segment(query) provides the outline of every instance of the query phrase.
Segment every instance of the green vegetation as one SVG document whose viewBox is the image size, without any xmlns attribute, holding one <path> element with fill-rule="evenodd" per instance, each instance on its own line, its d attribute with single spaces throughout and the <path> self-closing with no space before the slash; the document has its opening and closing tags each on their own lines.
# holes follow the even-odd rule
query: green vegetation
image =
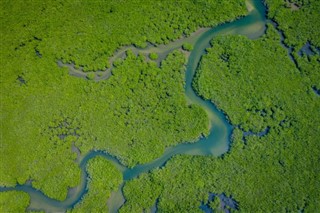
<svg viewBox="0 0 320 213">
<path fill-rule="evenodd" d="M 0 186 L 14 186 L 32 179 L 32 185 L 54 199 L 62 200 L 66 198 L 68 188 L 78 186 L 81 176 L 81 171 L 77 162 L 77 153 L 71 150 L 74 143 L 84 157 L 90 150 L 105 150 L 129 167 L 148 162 L 161 156 L 166 148 L 184 142 L 191 142 L 208 133 L 208 118 L 203 109 L 195 105 L 187 105 L 184 92 L 185 56 L 181 51 L 173 51 L 157 66 L 156 62 L 146 60 L 144 55 L 127 51 L 125 58 L 119 57 L 113 63 L 112 75 L 105 81 L 95 82 L 96 73 L 87 73 L 87 80 L 69 76 L 67 67 L 59 68 L 57 60 L 72 64 L 86 72 L 102 70 L 111 65 L 109 59 L 121 46 L 132 45 L 143 48 L 149 43 L 164 44 L 190 34 L 200 27 L 213 26 L 246 14 L 244 1 L 189 0 L 183 1 L 152 1 L 136 0 L 120 2 L 116 0 L 104 1 L 15 1 L 5 0 L 0 2 L 1 47 L 0 106 L 1 140 L 0 159 Z M 213 40 L 199 67 L 194 84 L 198 94 L 214 103 L 227 114 L 230 121 L 235 127 L 230 152 L 219 158 L 209 157 L 175 156 L 165 166 L 127 182 L 124 187 L 126 202 L 120 212 L 135 212 L 148 211 L 156 202 L 159 212 L 200 212 L 199 206 L 208 200 L 209 192 L 223 193 L 234 198 L 243 212 L 266 212 L 297 211 L 314 212 L 319 209 L 320 170 L 318 166 L 320 153 L 319 137 L 320 125 L 320 99 L 313 89 L 320 90 L 320 54 L 298 56 L 299 49 L 309 41 L 316 52 L 320 45 L 319 0 L 294 0 L 286 1 L 266 0 L 270 12 L 269 17 L 275 20 L 286 37 L 285 43 L 294 48 L 295 64 L 288 58 L 286 50 L 280 45 L 278 33 L 270 25 L 266 36 L 253 41 L 241 36 L 220 37 Z M 71 212 L 108 211 L 106 201 L 122 181 L 121 175 L 111 163 L 100 157 L 89 160 L 87 171 L 90 175 L 88 188 L 89 192 Z M 0 212 L 23 212 L 29 203 L 29 196 L 23 192 L 0 192 Z M 215 199 L 208 205 L 219 212 L 219 200 Z M 147 52 L 151 60 L 157 60 L 158 54 Z M 193 46 L 185 42 L 182 49 L 190 51 Z M 256 135 L 266 129 L 270 130 L 263 136 Z"/>
<path fill-rule="evenodd" d="M 299 92 L 304 92 L 310 89 L 308 84 L 303 85 L 299 72 L 295 67 L 294 63 L 290 61 L 286 54 L 286 50 L 280 45 L 277 32 L 271 27 L 267 35 L 258 42 L 253 42 L 243 37 L 219 38 L 215 39 L 212 44 L 214 48 L 208 49 L 208 54 L 203 57 L 205 61 L 201 63 L 197 78 L 194 83 L 196 90 L 207 99 L 213 100 L 216 105 L 227 113 L 233 125 L 238 126 L 245 131 L 262 132 L 267 126 L 274 127 L 279 125 L 281 121 L 295 117 L 292 113 L 297 110 L 289 108 L 292 101 L 292 97 L 287 94 L 294 94 L 292 88 L 299 89 Z M 237 101 L 231 100 L 233 96 L 237 96 Z M 285 55 L 285 59 L 278 56 Z M 285 113 L 286 109 L 289 112 Z M 251 49 L 255 51 L 248 51 Z"/>
<path fill-rule="evenodd" d="M 274 0 L 266 0 L 267 5 L 269 9 L 268 16 L 273 19 L 279 24 L 279 28 L 283 31 L 286 37 L 285 43 L 293 48 L 297 51 L 305 44 L 309 41 L 313 45 L 320 48 L 320 21 L 320 12 L 319 14 L 320 6 L 320 1 L 316 0 L 288 0 L 284 1 Z"/>
<path fill-rule="evenodd" d="M 92 80 L 95 78 L 95 74 L 93 73 L 89 73 L 86 75 L 87 79 Z"/>
<path fill-rule="evenodd" d="M 310 80 L 310 84 L 316 88 L 320 88 L 320 83 L 318 75 L 318 72 L 314 72 L 314 70 L 320 70 L 319 56 L 298 56 L 298 52 L 306 43 L 310 42 L 311 48 L 315 54 L 317 51 L 319 55 L 320 41 L 320 22 L 317 20 L 320 20 L 320 1 L 314 0 L 292 0 L 284 2 L 273 0 L 266 0 L 267 4 L 270 10 L 269 17 L 275 20 L 279 24 L 279 28 L 284 32 L 286 38 L 285 43 L 291 47 L 293 47 L 293 55 L 295 59 L 298 63 L 298 67 L 302 74 L 306 76 Z"/>
<path fill-rule="evenodd" d="M 307 78 L 308 78 L 309 82 L 309 86 L 315 88 L 320 89 L 319 73 L 320 67 L 320 58 L 319 53 L 318 55 L 310 56 L 304 55 L 301 57 L 297 57 L 296 55 L 296 59 L 298 63 L 301 74 Z"/>
<path fill-rule="evenodd" d="M 0 195 L 0 212 L 4 212 L 3 213 L 7 212 L 11 213 L 16 212 L 25 212 L 25 209 L 28 207 L 30 198 L 28 194 L 24 192 L 16 191 L 8 191 L 4 192 L 1 192 Z"/>
<path fill-rule="evenodd" d="M 126 59 L 113 70 L 113 75 L 106 81 L 97 82 L 84 80 L 69 76 L 66 68 L 59 68 L 53 63 L 45 63 L 40 59 L 32 55 L 24 54 L 27 59 L 25 63 L 19 63 L 19 55 L 10 60 L 18 62 L 7 63 L 3 70 L 12 70 L 14 66 L 18 73 L 8 72 L 1 89 L 2 93 L 1 99 L 3 115 L 1 132 L 3 139 L 2 143 L 1 156 L 7 156 L 1 159 L 1 185 L 15 185 L 17 180 L 21 185 L 30 178 L 34 179 L 33 186 L 41 190 L 49 196 L 61 200 L 65 198 L 68 186 L 72 187 L 78 185 L 80 178 L 80 170 L 75 161 L 77 155 L 70 150 L 73 142 L 84 155 L 90 150 L 95 149 L 106 150 L 120 159 L 124 164 L 132 166 L 138 163 L 145 163 L 160 156 L 166 147 L 187 141 L 195 141 L 201 134 L 208 132 L 208 122 L 205 112 L 197 106 L 187 106 L 184 94 L 184 67 L 185 59 L 183 54 L 177 51 L 170 54 L 159 69 L 154 63 L 147 63 L 142 56 L 136 56 L 129 51 Z M 24 84 L 17 80 L 19 75 L 25 80 Z M 17 170 L 11 169 L 19 166 Z"/>
<path fill-rule="evenodd" d="M 227 20 L 233 20 L 238 16 L 246 14 L 244 1 L 220 2 L 205 2 L 181 1 L 173 3 L 169 1 L 127 1 L 120 4 L 116 1 L 90 1 L 86 2 L 68 1 L 61 2 L 41 1 L 12 1 L 6 0 L 0 2 L 1 18 L 1 73 L 1 137 L 0 186 L 11 186 L 24 183 L 31 178 L 35 188 L 40 189 L 50 197 L 61 200 L 66 197 L 68 187 L 73 187 L 79 184 L 81 170 L 75 162 L 76 154 L 71 149 L 71 144 L 75 143 L 84 156 L 89 150 L 96 149 L 107 150 L 129 166 L 149 161 L 161 155 L 166 147 L 182 142 L 196 140 L 202 132 L 207 132 L 207 119 L 203 110 L 196 106 L 187 106 L 184 97 L 183 80 L 185 59 L 181 53 L 172 53 L 160 68 L 145 62 L 143 58 L 129 53 L 126 60 L 115 62 L 116 67 L 113 71 L 113 76 L 107 81 L 97 83 L 69 76 L 67 68 L 59 68 L 56 63 L 60 59 L 65 63 L 74 63 L 76 68 L 83 67 L 83 71 L 104 69 L 109 66 L 108 59 L 119 47 L 132 44 L 142 47 L 148 42 L 162 44 L 178 38 L 184 34 L 188 35 L 200 26 L 212 26 Z M 93 79 L 91 72 L 86 78 Z"/>
<path fill-rule="evenodd" d="M 155 60 L 158 59 L 158 54 L 156 53 L 151 53 L 150 52 L 149 57 L 151 60 Z"/>
<path fill-rule="evenodd" d="M 168 162 L 164 168 L 154 170 L 152 173 L 143 175 L 138 178 L 127 183 L 124 188 L 124 194 L 127 200 L 120 212 L 138 212 L 151 207 L 155 199 L 160 199 L 157 207 L 160 212 L 201 212 L 199 206 L 207 201 L 209 192 L 223 193 L 234 198 L 239 204 L 239 210 L 243 212 L 295 212 L 299 211 L 310 212 L 316 212 L 320 207 L 319 201 L 320 197 L 320 171 L 318 165 L 320 153 L 319 137 L 320 109 L 320 99 L 311 89 L 312 81 L 319 81 L 320 77 L 319 69 L 310 69 L 311 67 L 318 68 L 319 55 L 309 56 L 310 62 L 303 58 L 305 72 L 301 73 L 287 55 L 286 51 L 280 44 L 279 36 L 273 27 L 269 26 L 267 33 L 264 37 L 253 41 L 241 36 L 229 36 L 216 38 L 212 42 L 213 47 L 208 49 L 208 54 L 203 57 L 194 85 L 198 93 L 211 100 L 227 113 L 230 120 L 236 127 L 233 133 L 231 151 L 220 158 L 206 157 L 177 156 Z M 271 130 L 265 135 L 260 137 L 255 135 L 243 136 L 243 130 L 260 131 L 269 126 Z M 218 207 L 216 202 L 208 204 L 214 207 Z"/>
<path fill-rule="evenodd" d="M 193 49 L 193 45 L 189 43 L 184 43 L 186 44 L 183 44 L 182 48 L 187 51 L 191 51 Z"/>
<path fill-rule="evenodd" d="M 56 2 L 50 1 L 13 1 L 5 0 L 0 2 L 1 48 L 0 58 L 1 64 L 0 92 L 1 112 L 0 186 L 12 186 L 23 183 L 32 178 L 34 187 L 41 190 L 50 197 L 61 200 L 66 197 L 68 187 L 78 186 L 80 179 L 80 170 L 76 162 L 76 153 L 72 152 L 71 146 L 74 142 L 84 156 L 91 149 L 106 150 L 117 157 L 125 164 L 131 166 L 149 161 L 160 156 L 166 147 L 187 141 L 194 141 L 203 133 L 208 133 L 206 113 L 197 106 L 187 106 L 184 97 L 184 68 L 185 58 L 181 53 L 175 52 L 169 55 L 160 68 L 129 52 L 126 60 L 116 60 L 112 76 L 106 81 L 100 82 L 88 81 L 69 76 L 67 68 L 58 68 L 57 61 L 61 59 L 63 63 L 74 63 L 76 68 L 83 67 L 83 71 L 102 70 L 109 65 L 108 59 L 119 47 L 132 44 L 143 48 L 148 42 L 159 44 L 165 44 L 184 35 L 188 35 L 201 26 L 213 26 L 246 14 L 244 0 L 228 2 L 204 1 L 176 1 L 126 1 L 119 4 L 119 1 L 89 1 L 85 2 L 71 1 Z M 89 73 L 88 78 L 92 79 L 93 75 Z"/>
<path fill-rule="evenodd" d="M 234 19 L 239 16 L 247 13 L 245 6 L 245 0 L 224 2 L 220 1 L 196 1 L 190 0 L 173 2 L 169 0 L 163 1 L 159 0 L 155 1 L 135 0 L 121 2 L 117 0 L 103 1 L 87 1 L 83 2 L 70 0 L 61 2 L 47 1 L 27 1 L 20 0 L 16 1 L 4 0 L 0 4 L 1 12 L 1 46 L 6 47 L 10 44 L 10 49 L 14 49 L 18 52 L 31 42 L 34 53 L 29 53 L 35 55 L 35 50 L 44 57 L 49 55 L 53 58 L 61 59 L 65 62 L 73 62 L 78 66 L 82 66 L 84 71 L 93 70 L 103 70 L 109 66 L 108 59 L 119 47 L 133 44 L 140 47 L 145 47 L 148 42 L 159 44 L 164 44 L 177 39 L 184 34 L 188 35 L 193 32 L 200 26 L 213 26 L 225 21 Z"/>
<path fill-rule="evenodd" d="M 219 198 L 216 197 L 212 200 L 214 201 L 209 202 L 209 207 L 213 210 L 214 210 L 215 213 L 219 213 L 222 212 L 220 213 L 225 212 L 221 209 L 220 205 L 221 207 L 221 203 Z"/>
<path fill-rule="evenodd" d="M 70 212 L 84 212 L 82 213 L 89 212 L 108 212 L 107 201 L 111 194 L 111 192 L 117 190 L 119 185 L 122 183 L 122 175 L 120 171 L 109 161 L 102 157 L 97 157 L 90 160 L 87 165 L 87 171 L 89 174 L 88 193 L 84 197 L 81 202 L 74 207 Z"/>
</svg>

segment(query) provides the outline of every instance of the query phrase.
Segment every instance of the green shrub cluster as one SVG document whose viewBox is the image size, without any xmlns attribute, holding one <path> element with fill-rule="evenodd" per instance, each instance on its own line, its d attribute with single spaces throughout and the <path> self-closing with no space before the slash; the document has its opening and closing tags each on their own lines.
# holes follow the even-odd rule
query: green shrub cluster
<svg viewBox="0 0 320 213">
<path fill-rule="evenodd" d="M 74 207 L 70 212 L 76 213 L 77 212 L 108 212 L 107 200 L 108 200 L 110 196 L 112 191 L 116 191 L 122 182 L 122 174 L 111 162 L 104 158 L 100 156 L 90 160 L 87 165 L 87 171 L 89 175 L 88 182 L 88 193 L 82 198 L 81 202 Z"/>
<path fill-rule="evenodd" d="M 182 48 L 187 51 L 191 51 L 193 49 L 193 45 L 189 43 L 184 43 L 186 44 L 183 44 Z"/>
<path fill-rule="evenodd" d="M 1 66 L 0 91 L 1 113 L 0 186 L 12 186 L 23 183 L 32 178 L 34 187 L 41 190 L 50 197 L 60 200 L 65 199 L 68 187 L 78 186 L 80 179 L 80 168 L 75 162 L 77 155 L 71 149 L 73 143 L 80 149 L 82 155 L 93 149 L 106 150 L 130 167 L 140 163 L 145 163 L 160 156 L 165 148 L 186 141 L 194 141 L 202 134 L 208 134 L 208 121 L 205 113 L 200 107 L 186 104 L 184 93 L 184 72 L 185 58 L 181 52 L 174 51 L 157 67 L 155 63 L 148 63 L 143 56 L 137 56 L 128 50 L 126 60 L 119 59 L 114 62 L 113 74 L 107 81 L 95 82 L 69 76 L 67 68 L 59 68 L 56 63 L 60 58 L 64 63 L 71 62 L 87 71 L 101 70 L 109 66 L 108 59 L 119 47 L 132 44 L 142 48 L 149 42 L 156 44 L 164 44 L 195 31 L 200 26 L 213 26 L 246 14 L 244 1 L 124 1 L 86 1 L 5 1 L 0 2 L 1 47 L 0 58 Z M 173 212 L 196 212 L 201 202 L 205 201 L 209 192 L 224 193 L 235 198 L 244 212 L 314 211 L 319 209 L 319 154 L 319 98 L 311 88 L 319 88 L 319 55 L 296 57 L 298 70 L 281 47 L 276 30 L 269 29 L 267 35 L 258 40 L 252 41 L 242 37 L 232 36 L 216 39 L 201 63 L 194 85 L 200 95 L 211 100 L 226 113 L 235 127 L 231 152 L 220 158 L 180 156 L 174 157 L 165 168 L 153 171 L 127 183 L 124 190 L 127 201 L 121 212 L 138 212 L 150 208 L 158 200 L 158 211 Z M 314 48 L 319 46 L 319 1 L 294 1 L 299 10 L 293 10 L 283 1 L 267 0 L 271 18 L 275 19 L 286 36 L 285 43 L 295 48 L 294 55 L 309 40 Z M 80 211 L 94 208 L 105 211 L 103 203 L 121 180 L 120 173 L 101 157 L 89 161 L 87 169 L 92 179 L 89 184 L 90 191 L 74 211 Z M 23 212 L 29 201 L 28 195 L 21 192 L 0 192 L 1 210 Z M 242 131 L 260 132 L 268 127 L 271 131 L 265 136 L 250 135 L 244 136 Z M 95 74 L 89 74 L 87 79 L 93 79 Z"/>
<path fill-rule="evenodd" d="M 38 42 L 34 47 L 35 54 L 50 55 L 65 62 L 73 62 L 78 66 L 83 67 L 84 71 L 97 70 L 103 70 L 109 66 L 108 59 L 119 47 L 133 44 L 140 47 L 145 47 L 148 41 L 155 44 L 165 44 L 179 38 L 184 34 L 188 35 L 193 32 L 200 26 L 213 26 L 225 21 L 230 21 L 241 15 L 246 15 L 245 0 L 237 1 L 198 1 L 188 0 L 184 1 L 158 0 L 154 1 L 134 0 L 119 2 L 118 0 L 100 1 L 76 1 L 70 0 L 61 2 L 49 1 L 26 1 L 20 0 L 16 1 L 4 0 L 1 4 L 1 41 L 1 46 L 6 47 L 9 43 L 11 48 L 18 51 L 31 41 Z"/>
<path fill-rule="evenodd" d="M 25 212 L 25 210 L 28 206 L 30 201 L 30 198 L 28 194 L 24 192 L 18 191 L 8 191 L 4 192 L 1 192 L 0 195 L 0 212 Z"/>
<path fill-rule="evenodd" d="M 1 30 L 1 82 L 0 89 L 1 115 L 0 186 L 13 186 L 17 183 L 22 184 L 31 178 L 35 188 L 40 189 L 48 196 L 60 200 L 67 196 L 67 188 L 78 185 L 80 178 L 80 170 L 76 162 L 76 154 L 71 150 L 72 143 L 80 148 L 82 155 L 93 149 L 107 150 L 129 166 L 149 161 L 161 155 L 166 147 L 182 142 L 196 140 L 202 133 L 207 131 L 207 119 L 203 110 L 196 106 L 187 106 L 184 97 L 184 66 L 185 60 L 182 54 L 175 52 L 164 61 L 161 68 L 145 62 L 143 58 L 130 54 L 123 63 L 120 59 L 116 61 L 112 76 L 108 81 L 102 82 L 86 81 L 69 76 L 67 68 L 59 68 L 56 61 L 61 59 L 63 63 L 74 63 L 76 68 L 82 66 L 84 71 L 101 70 L 109 66 L 108 59 L 120 47 L 131 44 L 142 47 L 148 42 L 156 44 L 165 44 L 184 35 L 188 35 L 201 26 L 213 26 L 223 21 L 232 20 L 241 15 L 246 14 L 244 0 L 231 2 L 201 1 L 124 1 L 120 5 L 119 1 L 89 1 L 85 2 L 71 1 L 56 2 L 52 1 L 12 1 L 6 0 L 0 2 L 1 16 L 0 20 Z M 89 74 L 87 79 L 94 79 L 93 74 Z"/>
<path fill-rule="evenodd" d="M 158 59 L 158 54 L 156 53 L 151 53 L 150 52 L 149 57 L 151 60 L 155 60 Z"/>
<path fill-rule="evenodd" d="M 46 61 L 46 56 L 39 58 L 29 53 L 30 49 L 26 48 L 21 53 L 11 58 L 9 63 L 5 63 L 2 70 L 6 77 L 1 85 L 1 111 L 2 115 L 1 137 L 1 185 L 13 186 L 17 183 L 23 184 L 26 180 L 33 179 L 33 186 L 41 190 L 50 197 L 62 200 L 66 197 L 68 187 L 73 187 L 79 184 L 80 178 L 80 170 L 76 162 L 77 155 L 71 149 L 73 143 L 78 147 L 83 155 L 93 149 L 106 150 L 117 157 L 125 164 L 129 166 L 150 161 L 162 155 L 166 147 L 187 141 L 194 141 L 203 133 L 208 131 L 208 122 L 206 114 L 200 107 L 186 104 L 184 93 L 184 68 L 185 58 L 183 54 L 177 51 L 170 54 L 162 63 L 162 68 L 157 67 L 154 63 L 147 63 L 142 56 L 136 56 L 131 52 L 127 52 L 127 58 L 113 70 L 113 75 L 106 81 L 95 82 L 77 78 L 68 75 L 67 68 L 59 68 L 53 60 Z M 21 83 L 17 76 L 22 77 L 25 83 Z M 21 62 L 22 57 L 25 61 Z"/>
<path fill-rule="evenodd" d="M 319 82 L 319 55 L 309 56 L 310 61 L 305 57 L 298 61 L 304 72 L 298 70 L 288 56 L 286 51 L 280 44 L 280 37 L 273 27 L 269 26 L 266 36 L 254 41 L 241 36 L 227 36 L 214 39 L 207 55 L 203 56 L 194 84 L 197 92 L 218 105 L 228 116 L 235 127 L 230 151 L 220 158 L 206 157 L 177 156 L 170 160 L 164 168 L 156 169 L 150 174 L 145 174 L 134 180 L 129 181 L 124 188 L 124 194 L 127 200 L 120 212 L 137 212 L 149 209 L 158 198 L 158 212 L 202 212 L 198 207 L 207 201 L 210 191 L 219 194 L 224 192 L 228 196 L 232 196 L 238 203 L 240 212 L 299 212 L 316 212 L 320 208 L 319 203 L 320 173 L 318 165 L 320 153 L 319 133 L 320 113 L 320 97 L 313 92 L 311 87 L 315 81 Z M 244 130 L 253 132 L 260 131 L 267 127 L 271 128 L 265 136 L 251 135 L 244 135 Z"/>
<path fill-rule="evenodd" d="M 58 68 L 57 61 L 61 59 L 63 63 L 74 63 L 76 68 L 82 66 L 84 71 L 104 69 L 109 66 L 108 59 L 120 47 L 127 45 L 145 46 L 147 42 L 158 44 L 165 44 L 184 35 L 188 35 L 201 26 L 213 26 L 246 14 L 244 0 L 228 2 L 204 1 L 126 1 L 120 4 L 119 1 L 89 1 L 85 2 L 71 1 L 56 2 L 52 1 L 12 1 L 6 0 L 0 2 L 1 48 L 0 56 L 1 66 L 1 82 L 0 89 L 1 115 L 0 186 L 12 186 L 23 183 L 31 178 L 35 188 L 40 189 L 48 196 L 60 200 L 66 197 L 68 188 L 78 185 L 80 178 L 80 169 L 75 162 L 77 155 L 71 149 L 72 143 L 80 148 L 82 155 L 93 149 L 106 150 L 115 155 L 125 164 L 131 166 L 149 161 L 160 156 L 166 147 L 182 142 L 196 140 L 201 134 L 208 132 L 206 113 L 197 106 L 187 106 L 184 96 L 184 56 L 177 52 L 171 54 L 162 64 L 160 68 L 151 63 L 146 63 L 142 57 L 137 57 L 129 53 L 126 60 L 117 59 L 112 77 L 103 82 L 86 81 L 69 76 L 67 68 Z M 88 78 L 93 80 L 93 74 L 88 74 Z"/>
<path fill-rule="evenodd" d="M 288 1 L 282 0 L 266 0 L 267 5 L 269 9 L 269 13 L 268 14 L 269 18 L 274 19 L 279 25 L 279 29 L 283 30 L 286 37 L 285 42 L 288 45 L 292 47 L 297 51 L 304 45 L 309 41 L 313 45 L 319 48 L 320 46 L 320 12 L 319 14 L 320 6 L 320 1 L 316 0 L 292 0 Z"/>
</svg>

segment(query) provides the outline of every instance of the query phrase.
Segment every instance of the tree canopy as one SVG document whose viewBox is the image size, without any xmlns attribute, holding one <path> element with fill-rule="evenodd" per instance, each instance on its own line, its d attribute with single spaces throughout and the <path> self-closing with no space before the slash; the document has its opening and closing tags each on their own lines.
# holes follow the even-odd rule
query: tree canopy
<svg viewBox="0 0 320 213">
<path fill-rule="evenodd" d="M 228 196 L 232 196 L 237 203 L 240 211 L 245 212 L 277 212 L 286 211 L 293 212 L 297 211 L 314 212 L 320 208 L 319 203 L 320 174 L 318 165 L 320 153 L 319 140 L 320 98 L 311 90 L 312 81 L 320 79 L 318 69 L 307 69 L 309 73 L 302 73 L 289 58 L 286 50 L 280 45 L 280 38 L 274 27 L 269 24 L 267 34 L 258 40 L 251 40 L 242 36 L 226 36 L 213 39 L 211 48 L 207 49 L 208 54 L 203 57 L 198 70 L 194 86 L 199 94 L 215 103 L 219 108 L 226 112 L 232 124 L 236 127 L 233 132 L 231 150 L 220 158 L 193 156 L 176 156 L 167 163 L 165 167 L 153 171 L 127 183 L 124 187 L 124 194 L 127 200 L 120 212 L 137 212 L 149 209 L 157 199 L 157 206 L 158 212 L 201 212 L 200 205 L 208 201 L 208 194 L 213 193 L 219 194 L 224 193 Z M 269 131 L 260 136 L 256 133 L 262 130 L 269 126 Z M 314 55 L 308 64 L 319 58 L 319 55 Z M 209 203 L 208 207 L 217 208 L 215 203 Z M 244 134 L 247 130 L 251 134 Z"/>
</svg>

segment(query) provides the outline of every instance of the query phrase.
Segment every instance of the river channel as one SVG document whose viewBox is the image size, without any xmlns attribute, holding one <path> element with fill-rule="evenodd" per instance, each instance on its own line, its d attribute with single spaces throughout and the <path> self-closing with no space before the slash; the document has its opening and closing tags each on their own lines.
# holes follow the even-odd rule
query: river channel
<svg viewBox="0 0 320 213">
<path fill-rule="evenodd" d="M 0 187 L 0 191 L 14 190 L 27 192 L 30 196 L 31 200 L 28 210 L 43 210 L 46 212 L 63 212 L 71 208 L 80 201 L 83 196 L 87 193 L 87 178 L 86 167 L 88 160 L 98 156 L 102 156 L 114 163 L 123 175 L 124 183 L 119 186 L 119 191 L 114 193 L 108 203 L 111 212 L 116 212 L 120 208 L 124 201 L 122 193 L 122 188 L 126 181 L 135 178 L 140 174 L 162 166 L 173 156 L 179 154 L 220 156 L 228 151 L 230 138 L 232 131 L 232 127 L 229 123 L 225 114 L 217 109 L 210 101 L 204 100 L 195 93 L 192 87 L 192 82 L 199 63 L 202 57 L 206 52 L 206 48 L 210 47 L 210 41 L 216 36 L 232 34 L 240 35 L 244 35 L 252 39 L 258 38 L 265 33 L 266 23 L 266 9 L 261 0 L 248 0 L 246 4 L 249 12 L 247 16 L 238 19 L 232 22 L 222 24 L 211 29 L 205 30 L 197 38 L 193 43 L 194 47 L 188 59 L 186 74 L 185 94 L 188 104 L 195 104 L 199 105 L 207 112 L 210 122 L 210 132 L 208 136 L 204 138 L 200 138 L 196 143 L 184 143 L 167 149 L 161 157 L 151 162 L 142 165 L 138 165 L 132 168 L 127 168 L 120 163 L 116 158 L 103 151 L 93 151 L 89 153 L 81 159 L 80 166 L 82 170 L 81 184 L 72 190 L 64 201 L 59 201 L 49 198 L 40 191 L 33 188 L 31 184 L 18 185 L 14 187 Z"/>
</svg>

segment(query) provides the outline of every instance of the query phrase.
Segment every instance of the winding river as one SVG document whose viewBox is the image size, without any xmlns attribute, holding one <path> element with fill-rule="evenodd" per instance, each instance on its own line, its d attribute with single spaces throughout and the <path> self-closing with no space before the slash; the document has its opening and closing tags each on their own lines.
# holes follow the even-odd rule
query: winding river
<svg viewBox="0 0 320 213">
<path fill-rule="evenodd" d="M 0 191 L 16 190 L 27 192 L 31 198 L 31 203 L 27 210 L 43 210 L 47 212 L 63 212 L 67 209 L 71 208 L 80 201 L 87 191 L 86 187 L 88 174 L 86 172 L 86 165 L 89 160 L 97 156 L 102 156 L 114 163 L 123 174 L 124 183 L 119 188 L 118 192 L 113 193 L 109 201 L 110 212 L 116 212 L 120 208 L 124 201 L 122 193 L 122 188 L 126 181 L 135 178 L 140 174 L 162 166 L 173 156 L 179 154 L 220 156 L 229 150 L 229 140 L 232 132 L 232 128 L 223 112 L 219 111 L 210 101 L 204 100 L 195 93 L 192 87 L 192 82 L 198 65 L 202 55 L 206 53 L 206 48 L 210 47 L 210 42 L 215 36 L 220 35 L 237 34 L 246 36 L 252 39 L 256 39 L 265 33 L 266 17 L 266 9 L 261 0 L 248 0 L 246 3 L 249 11 L 248 15 L 231 22 L 220 25 L 211 29 L 204 30 L 192 40 L 194 47 L 188 59 L 186 74 L 186 80 L 185 91 L 187 103 L 200 105 L 207 113 L 210 120 L 210 133 L 207 138 L 202 138 L 198 141 L 194 143 L 186 143 L 177 145 L 177 146 L 168 148 L 162 156 L 149 163 L 136 166 L 132 168 L 127 168 L 120 163 L 116 158 L 102 151 L 93 151 L 89 153 L 81 159 L 80 166 L 82 170 L 81 184 L 70 191 L 65 201 L 59 201 L 49 198 L 40 191 L 33 188 L 31 184 L 18 185 L 14 187 L 0 187 Z M 168 53 L 175 48 L 180 48 L 182 44 L 178 43 L 180 45 L 175 45 L 164 52 Z M 157 52 L 155 47 L 151 47 L 150 51 Z M 132 47 L 127 47 L 127 49 L 132 49 Z M 122 55 L 120 50 L 119 57 Z"/>
</svg>

